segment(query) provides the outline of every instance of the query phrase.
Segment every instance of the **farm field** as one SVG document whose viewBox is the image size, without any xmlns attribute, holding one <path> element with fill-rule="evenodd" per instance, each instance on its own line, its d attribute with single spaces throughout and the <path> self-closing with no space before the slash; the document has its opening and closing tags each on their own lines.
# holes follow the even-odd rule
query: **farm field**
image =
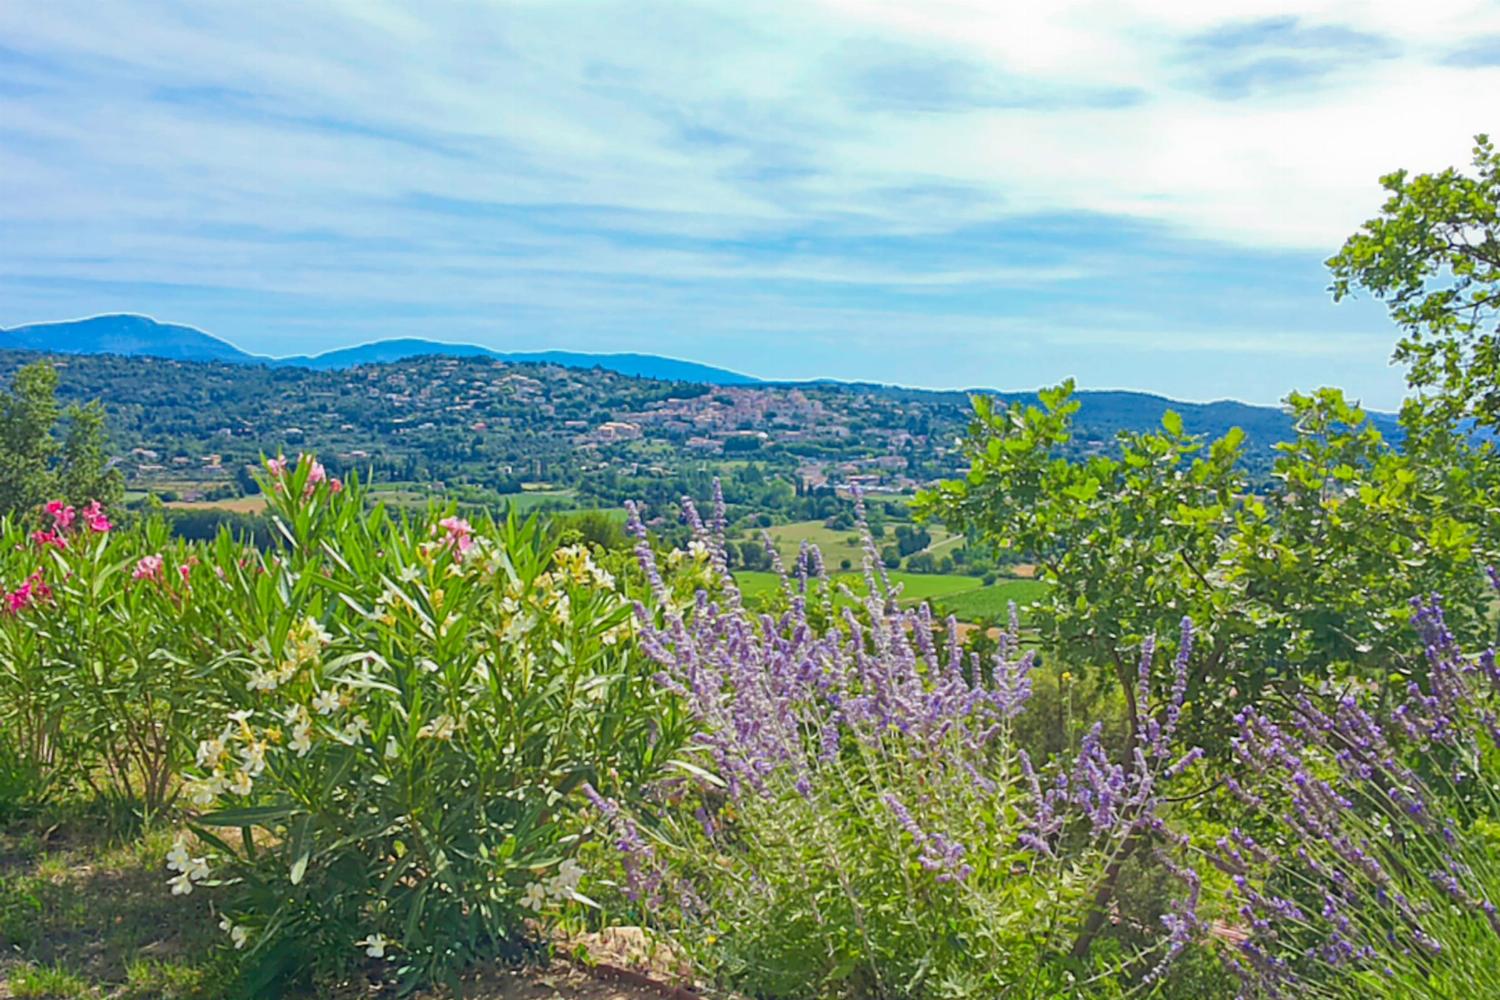
<svg viewBox="0 0 1500 1000">
<path fill-rule="evenodd" d="M 264 496 L 254 495 L 227 499 L 194 501 L 170 501 L 163 504 L 167 509 L 186 510 L 223 510 L 236 513 L 249 514 L 259 513 L 265 509 L 266 504 Z"/>
<path fill-rule="evenodd" d="M 1006 618 L 1011 601 L 1016 604 L 1024 620 L 1026 605 L 1040 598 L 1046 593 L 1048 585 L 1042 581 L 1006 578 L 998 580 L 995 584 L 935 598 L 933 602 L 936 608 L 946 614 L 952 614 L 962 621 L 976 621 L 982 618 Z"/>
<path fill-rule="evenodd" d="M 847 559 L 854 568 L 861 564 L 863 550 L 857 529 L 835 529 L 827 527 L 822 520 L 809 520 L 786 524 L 764 529 L 771 537 L 782 559 L 789 565 L 793 563 L 804 543 L 817 546 L 822 554 L 826 565 L 834 571 Z M 961 539 L 939 526 L 930 524 L 927 529 L 933 538 L 927 550 L 941 555 L 944 549 L 957 543 Z M 877 546 L 889 544 L 894 540 L 889 530 L 886 538 L 876 540 Z"/>
<path fill-rule="evenodd" d="M 987 587 L 976 577 L 953 574 L 922 574 L 894 571 L 887 574 L 892 585 L 900 585 L 904 605 L 926 600 L 938 613 L 951 613 L 965 621 L 1004 616 L 1011 600 L 1021 606 L 1044 593 L 1047 585 L 1039 581 L 1020 579 L 1002 579 Z M 779 586 L 777 575 L 771 572 L 741 570 L 734 575 L 746 599 L 755 600 L 773 592 Z M 833 579 L 847 584 L 857 592 L 863 590 L 863 578 L 859 572 L 831 573 Z"/>
<path fill-rule="evenodd" d="M 576 493 L 572 490 L 552 490 L 529 490 L 519 493 L 505 494 L 502 499 L 503 504 L 518 513 L 524 515 L 540 509 L 574 508 Z"/>
</svg>

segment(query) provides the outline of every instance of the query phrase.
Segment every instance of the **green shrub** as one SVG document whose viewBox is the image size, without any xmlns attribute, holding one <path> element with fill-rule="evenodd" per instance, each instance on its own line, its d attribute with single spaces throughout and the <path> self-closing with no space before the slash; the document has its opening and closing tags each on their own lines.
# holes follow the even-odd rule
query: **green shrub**
<svg viewBox="0 0 1500 1000">
<path fill-rule="evenodd" d="M 177 776 L 222 700 L 207 667 L 232 635 L 225 611 L 226 589 L 187 543 L 170 540 L 166 526 L 155 517 L 120 531 L 97 504 L 81 511 L 54 501 L 33 531 L 21 520 L 0 521 L 0 568 L 6 593 L 6 610 L 0 617 L 0 771 L 0 793 L 37 804 L 59 789 L 82 783 L 114 807 L 115 815 L 151 820 L 172 804 L 178 790 Z M 219 557 L 232 562 L 239 552 L 225 539 Z"/>
<path fill-rule="evenodd" d="M 338 489 L 310 459 L 291 471 L 274 461 L 265 488 L 280 546 L 224 568 L 237 644 L 227 645 L 214 665 L 232 703 L 200 746 L 187 793 L 203 812 L 170 856 L 173 892 L 213 891 L 231 943 L 247 955 L 251 988 L 343 970 L 365 959 L 382 960 L 409 985 L 443 978 L 473 959 L 523 945 L 523 921 L 579 899 L 574 789 L 586 781 L 628 791 L 652 780 L 682 742 L 682 727 L 632 640 L 632 616 L 620 581 L 580 546 L 555 549 L 537 520 L 476 525 L 436 510 L 411 521 L 395 521 L 381 506 L 368 511 L 357 482 Z"/>
</svg>

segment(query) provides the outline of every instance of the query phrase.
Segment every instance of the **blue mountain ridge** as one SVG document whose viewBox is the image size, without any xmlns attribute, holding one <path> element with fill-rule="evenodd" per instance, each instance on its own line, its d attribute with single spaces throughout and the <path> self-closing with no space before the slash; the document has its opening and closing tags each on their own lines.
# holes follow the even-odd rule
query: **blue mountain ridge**
<svg viewBox="0 0 1500 1000">
<path fill-rule="evenodd" d="M 276 358 L 248 353 L 229 343 L 193 327 L 164 323 L 135 314 L 110 314 L 75 320 L 40 323 L 0 330 L 0 349 L 27 350 L 59 353 L 146 356 L 186 361 L 208 361 L 302 367 L 320 370 L 335 370 L 366 364 L 391 362 L 422 356 L 486 357 L 513 363 L 544 363 L 586 369 L 597 367 L 629 376 L 720 385 L 757 385 L 761 380 L 744 374 L 689 361 L 644 354 L 594 354 L 554 350 L 522 352 L 505 352 L 470 344 L 456 344 L 413 338 L 385 340 L 313 355 Z"/>
</svg>

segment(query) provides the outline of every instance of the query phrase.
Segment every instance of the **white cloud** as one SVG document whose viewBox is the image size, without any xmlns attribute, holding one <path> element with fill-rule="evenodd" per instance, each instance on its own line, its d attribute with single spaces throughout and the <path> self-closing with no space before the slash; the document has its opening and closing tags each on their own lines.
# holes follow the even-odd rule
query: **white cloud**
<svg viewBox="0 0 1500 1000">
<path fill-rule="evenodd" d="M 97 74 L 99 86 L 50 78 L 46 92 L 1 98 L 8 132 L 89 149 L 88 161 L 53 179 L 56 209 L 101 187 L 100 174 L 124 175 L 138 190 L 154 178 L 180 195 L 196 178 L 268 200 L 257 212 L 355 196 L 387 198 L 420 189 L 494 201 L 585 204 L 714 217 L 728 234 L 795 218 L 846 217 L 909 229 L 952 224 L 953 218 L 912 218 L 878 192 L 914 180 L 964 185 L 975 192 L 968 218 L 1019 211 L 1082 209 L 1156 219 L 1218 240 L 1327 249 L 1371 210 L 1373 178 L 1396 165 L 1435 166 L 1463 159 L 1470 132 L 1490 124 L 1500 68 L 1452 68 L 1436 63 L 1445 48 L 1476 32 L 1500 29 L 1500 9 L 1491 4 L 1315 3 L 1118 4 L 828 0 L 821 7 L 783 4 L 720 7 L 589 3 L 424 5 L 422 17 L 399 3 L 261 4 L 252 9 L 188 5 L 147 8 L 21 0 L 0 10 L 0 30 L 12 48 L 71 60 Z M 1175 54 L 1186 38 L 1219 26 L 1279 16 L 1388 36 L 1400 54 L 1343 65 L 1312 87 L 1224 101 L 1185 89 Z M 852 114 L 839 66 L 858 46 L 899 46 L 981 67 L 1032 94 L 1104 86 L 1141 95 L 1126 107 L 983 106 L 941 114 L 900 109 Z M 682 141 L 672 118 L 726 134 L 722 146 Z M 759 177 L 791 163 L 811 173 L 772 184 Z"/>
<path fill-rule="evenodd" d="M 863 239 L 927 239 L 1047 212 L 1118 215 L 1212 244 L 1322 257 L 1379 205 L 1378 175 L 1399 165 L 1428 170 L 1466 161 L 1471 133 L 1494 126 L 1500 67 L 1444 65 L 1444 56 L 1471 37 L 1500 31 L 1500 6 L 1490 3 L 1321 0 L 1172 3 L 972 0 L 667 3 L 568 0 L 498 3 L 265 0 L 252 6 L 181 3 L 100 4 L 85 0 L 8 0 L 0 9 L 0 225 L 19 236 L 0 250 L 6 271 L 40 278 L 196 285 L 339 300 L 489 301 L 543 288 L 553 309 L 594 294 L 598 280 L 696 282 L 707 297 L 722 283 L 793 282 L 900 292 L 1067 286 L 1122 265 L 1084 243 L 1033 260 L 855 253 Z M 1193 60 L 1194 45 L 1269 23 L 1293 26 L 1254 47 Z M 1210 85 L 1216 58 L 1254 82 L 1232 96 Z M 766 298 L 786 323 L 807 322 L 806 305 Z M 1383 41 L 1341 50 L 1342 32 Z M 808 233 L 845 243 L 800 246 Z M 902 101 L 903 85 L 935 92 Z M 1307 75 L 1278 79 L 1278 65 Z"/>
</svg>

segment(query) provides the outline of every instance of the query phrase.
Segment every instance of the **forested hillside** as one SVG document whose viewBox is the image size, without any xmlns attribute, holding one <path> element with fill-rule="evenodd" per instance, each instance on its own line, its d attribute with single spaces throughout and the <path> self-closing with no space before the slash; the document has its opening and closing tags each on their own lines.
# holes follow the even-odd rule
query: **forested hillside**
<svg viewBox="0 0 1500 1000">
<path fill-rule="evenodd" d="M 608 503 L 660 492 L 671 498 L 706 481 L 704 475 L 752 460 L 790 493 L 856 484 L 870 492 L 907 492 L 964 467 L 956 443 L 971 421 L 970 394 L 830 383 L 752 386 L 716 386 L 633 377 L 606 370 L 432 356 L 334 371 L 137 357 L 54 355 L 63 401 L 102 400 L 119 465 L 132 487 L 229 496 L 255 489 L 246 471 L 263 454 L 315 450 L 331 469 L 373 471 L 377 480 L 451 489 L 462 485 L 504 494 L 533 482 L 576 490 L 585 498 Z M 1266 473 L 1272 443 L 1285 437 L 1291 422 L 1280 410 L 1234 403 L 1184 404 L 1137 392 L 1084 392 L 1071 453 L 1109 453 L 1119 432 L 1152 430 L 1169 406 L 1181 413 L 1188 431 L 1216 436 L 1237 425 L 1247 433 L 1245 463 L 1253 477 Z M 2 352 L 0 379 L 41 355 L 29 352 Z"/>
</svg>

